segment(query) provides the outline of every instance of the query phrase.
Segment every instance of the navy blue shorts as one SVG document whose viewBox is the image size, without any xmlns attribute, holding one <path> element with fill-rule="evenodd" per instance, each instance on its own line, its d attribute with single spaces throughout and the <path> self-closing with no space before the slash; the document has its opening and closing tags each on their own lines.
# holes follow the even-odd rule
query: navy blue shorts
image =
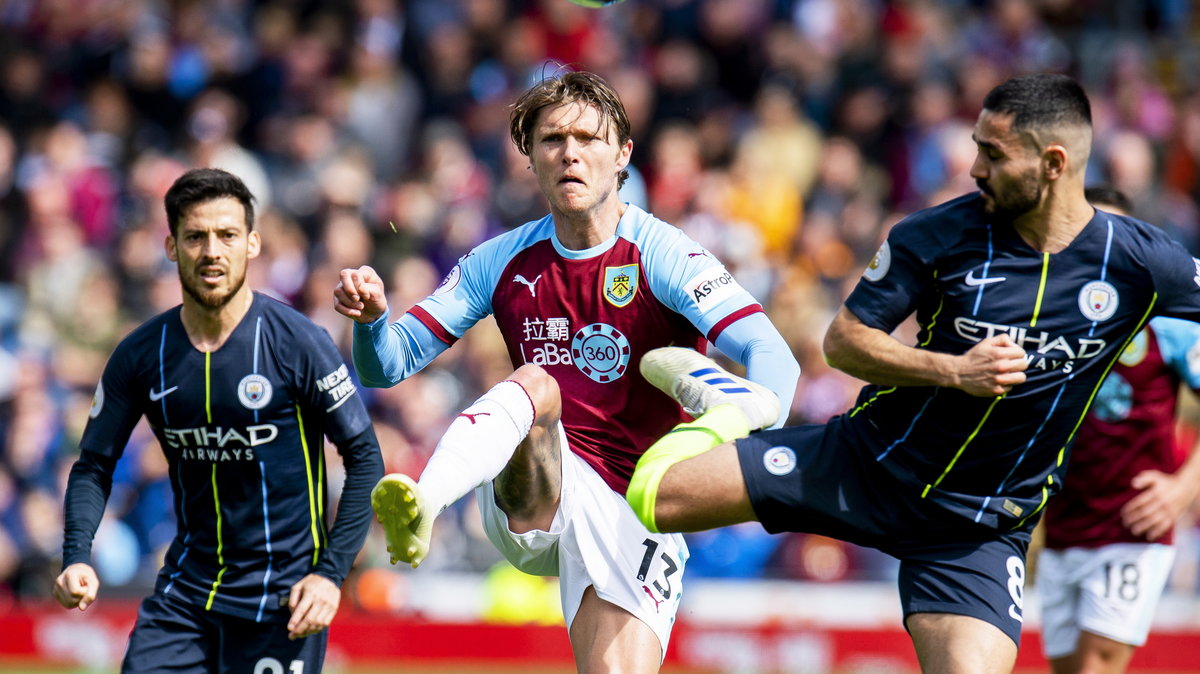
<svg viewBox="0 0 1200 674">
<path fill-rule="evenodd" d="M 121 669 L 123 673 L 154 673 L 241 674 L 318 674 L 321 670 L 325 653 L 328 629 L 299 640 L 289 640 L 286 624 L 258 622 L 209 612 L 203 608 L 156 592 L 142 602 Z"/>
<path fill-rule="evenodd" d="M 867 455 L 841 443 L 836 424 L 802 426 L 763 431 L 737 441 L 739 460 L 754 511 L 766 530 L 772 533 L 789 531 L 818 534 L 877 549 L 900 559 L 899 590 L 905 618 L 912 613 L 933 612 L 971 616 L 995 625 L 1018 644 L 1021 630 L 1026 554 L 1030 538 L 1029 530 L 999 531 L 975 523 L 918 498 Z"/>
</svg>

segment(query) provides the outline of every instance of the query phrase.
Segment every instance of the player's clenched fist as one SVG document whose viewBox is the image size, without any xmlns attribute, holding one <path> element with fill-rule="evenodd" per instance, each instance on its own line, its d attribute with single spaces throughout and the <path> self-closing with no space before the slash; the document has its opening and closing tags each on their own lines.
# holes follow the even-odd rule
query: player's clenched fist
<svg viewBox="0 0 1200 674">
<path fill-rule="evenodd" d="M 376 320 L 387 311 L 387 303 L 383 281 L 372 267 L 365 265 L 356 269 L 341 269 L 339 282 L 334 291 L 334 307 L 337 312 L 361 323 L 370 323 Z"/>
<path fill-rule="evenodd" d="M 53 595 L 60 604 L 66 608 L 73 608 L 77 606 L 82 611 L 95 601 L 99 587 L 99 579 L 93 568 L 88 564 L 76 563 L 67 567 L 57 578 L 53 587 Z"/>
<path fill-rule="evenodd" d="M 1025 351 L 1014 342 L 1008 334 L 999 334 L 981 341 L 960 357 L 960 367 L 957 377 L 957 388 L 976 396 L 996 396 L 1009 392 L 1012 388 L 1026 380 L 1025 370 L 1028 366 Z"/>
</svg>

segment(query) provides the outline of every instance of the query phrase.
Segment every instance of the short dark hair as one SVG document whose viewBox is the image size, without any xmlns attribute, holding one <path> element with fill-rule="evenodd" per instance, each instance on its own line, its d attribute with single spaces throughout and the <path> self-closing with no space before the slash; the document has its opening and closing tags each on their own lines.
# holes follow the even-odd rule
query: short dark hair
<svg viewBox="0 0 1200 674">
<path fill-rule="evenodd" d="M 1101 206 L 1112 206 L 1126 213 L 1132 213 L 1132 204 L 1126 195 L 1118 189 L 1105 185 L 1087 187 L 1085 190 L 1085 197 L 1090 204 Z"/>
<path fill-rule="evenodd" d="M 543 79 L 528 90 L 513 104 L 510 119 L 510 135 L 515 145 L 523 155 L 528 156 L 532 150 L 533 130 L 539 111 L 549 106 L 577 102 L 597 108 L 604 124 L 611 124 L 616 134 L 618 143 L 623 146 L 631 137 L 631 125 L 622 102 L 616 92 L 598 75 L 584 71 L 567 71 Z M 630 175 L 628 170 L 622 170 L 618 177 L 618 187 L 622 186 Z"/>
<path fill-rule="evenodd" d="M 1015 77 L 993 88 L 984 99 L 982 108 L 993 112 L 1013 115 L 1013 130 L 1067 124 L 1092 126 L 1090 103 L 1082 86 L 1072 78 L 1058 74 L 1039 73 Z"/>
<path fill-rule="evenodd" d="M 168 190 L 164 198 L 164 203 L 171 235 L 176 235 L 180 221 L 188 209 L 197 204 L 225 197 L 236 198 L 244 207 L 247 230 L 252 232 L 254 223 L 253 195 L 241 179 L 226 171 L 214 168 L 198 168 L 187 171 L 176 180 Z"/>
</svg>

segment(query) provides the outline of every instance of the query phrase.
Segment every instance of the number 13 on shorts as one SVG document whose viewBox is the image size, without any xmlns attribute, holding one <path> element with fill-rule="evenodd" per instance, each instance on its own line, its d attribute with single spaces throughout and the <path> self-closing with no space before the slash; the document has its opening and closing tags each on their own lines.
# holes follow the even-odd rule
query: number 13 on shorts
<svg viewBox="0 0 1200 674">
<path fill-rule="evenodd" d="M 646 549 L 638 570 L 637 580 L 643 583 L 642 587 L 644 592 L 659 606 L 665 601 L 670 600 L 674 592 L 671 583 L 672 577 L 679 569 L 679 565 L 666 551 L 659 553 L 659 543 L 651 538 L 647 538 L 642 542 Z M 656 565 L 655 561 L 661 561 L 661 565 Z"/>
</svg>

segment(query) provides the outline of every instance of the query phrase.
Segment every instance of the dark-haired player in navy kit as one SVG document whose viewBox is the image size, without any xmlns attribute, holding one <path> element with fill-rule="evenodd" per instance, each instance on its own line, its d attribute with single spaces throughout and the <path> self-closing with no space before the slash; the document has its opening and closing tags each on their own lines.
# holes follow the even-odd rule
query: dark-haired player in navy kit
<svg viewBox="0 0 1200 674">
<path fill-rule="evenodd" d="M 195 169 L 178 178 L 164 197 L 171 232 L 165 241 L 167 256 L 178 265 L 184 303 L 144 323 L 116 347 L 99 382 L 66 493 L 64 568 L 52 591 L 62 605 L 86 609 L 96 598 L 100 582 L 90 563 L 92 541 L 108 498 L 113 472 L 135 424 L 145 415 L 168 460 L 178 531 L 167 553 L 153 593 L 142 604 L 122 666 L 122 672 L 267 672 L 309 674 L 321 671 L 328 627 L 340 603 L 340 586 L 364 540 L 370 521 L 369 491 L 383 473 L 377 440 L 347 367 L 326 333 L 298 312 L 245 286 L 247 261 L 259 254 L 259 233 L 253 230 L 252 196 L 239 178 L 218 169 Z M 334 441 L 345 464 L 345 482 L 333 527 L 326 527 L 328 479 L 324 463 L 324 437 Z"/>
<path fill-rule="evenodd" d="M 1025 558 L 1031 530 L 1064 478 L 1070 443 L 1102 381 L 1132 338 L 1157 314 L 1200 319 L 1200 276 L 1190 253 L 1151 224 L 1093 209 L 1084 196 L 1084 174 L 1091 143 L 1090 106 L 1082 87 L 1064 75 L 1029 75 L 1008 80 L 987 94 L 973 134 L 979 152 L 970 171 L 980 191 L 913 214 L 895 226 L 825 336 L 828 362 L 868 382 L 854 408 L 826 424 L 769 430 L 742 438 L 749 426 L 737 405 L 715 406 L 695 423 L 681 425 L 643 454 L 626 495 L 650 530 L 690 531 L 758 519 L 768 531 L 815 532 L 878 548 L 901 559 L 899 586 L 906 625 L 923 670 L 941 672 L 1010 672 L 1015 662 L 1022 619 Z M 710 387 L 695 373 L 709 367 L 686 348 L 649 353 L 640 364 L 648 379 L 677 396 Z M 892 338 L 891 331 L 914 312 L 920 328 L 915 347 Z"/>
</svg>

